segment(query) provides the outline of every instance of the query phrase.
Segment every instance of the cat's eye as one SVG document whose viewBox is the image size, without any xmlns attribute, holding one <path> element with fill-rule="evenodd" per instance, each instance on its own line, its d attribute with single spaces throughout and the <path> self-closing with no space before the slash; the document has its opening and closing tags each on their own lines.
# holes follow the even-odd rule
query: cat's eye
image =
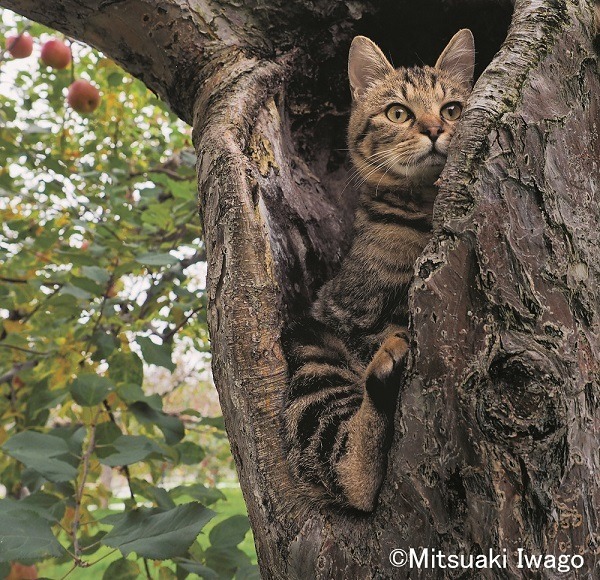
<svg viewBox="0 0 600 580">
<path fill-rule="evenodd" d="M 400 105 L 395 104 L 388 107 L 386 111 L 386 115 L 389 120 L 395 123 L 404 123 L 414 116 L 411 111 L 407 108 Z"/>
<path fill-rule="evenodd" d="M 461 115 L 462 111 L 462 106 L 458 103 L 454 102 L 446 104 L 442 109 L 440 113 L 443 118 L 447 120 L 454 121 L 458 119 Z"/>
</svg>

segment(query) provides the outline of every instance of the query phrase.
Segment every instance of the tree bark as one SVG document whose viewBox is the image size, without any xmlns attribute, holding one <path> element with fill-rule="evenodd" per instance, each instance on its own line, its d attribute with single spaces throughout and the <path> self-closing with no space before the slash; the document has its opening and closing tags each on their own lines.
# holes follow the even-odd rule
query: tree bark
<svg viewBox="0 0 600 580">
<path fill-rule="evenodd" d="M 428 547 L 447 554 L 507 554 L 506 569 L 467 570 L 461 578 L 559 578 L 558 571 L 518 569 L 515 552 L 582 555 L 583 567 L 572 574 L 591 579 L 600 576 L 599 366 L 600 81 L 591 1 L 585 0 L 517 0 L 507 38 L 496 56 L 512 11 L 511 3 L 480 0 L 429 0 L 421 2 L 253 2 L 236 3 L 176 0 L 74 1 L 0 0 L 0 4 L 98 47 L 144 81 L 194 127 L 200 200 L 208 262 L 209 319 L 215 381 L 255 536 L 263 578 L 338 578 L 459 577 L 458 571 L 394 569 L 387 558 L 391 550 Z M 378 508 L 372 516 L 352 517 L 309 505 L 290 479 L 280 447 L 279 404 L 286 382 L 286 367 L 278 336 L 287 317 L 307 306 L 319 285 L 336 270 L 346 246 L 355 195 L 345 187 L 349 169 L 342 150 L 349 99 L 345 76 L 347 50 L 353 34 L 368 34 L 390 53 L 396 65 L 415 62 L 414 52 L 429 63 L 455 30 L 466 25 L 474 29 L 482 73 L 469 102 L 445 170 L 435 210 L 436 233 L 418 264 L 410 297 L 413 341 L 406 382 L 400 396 L 388 473 Z"/>
</svg>

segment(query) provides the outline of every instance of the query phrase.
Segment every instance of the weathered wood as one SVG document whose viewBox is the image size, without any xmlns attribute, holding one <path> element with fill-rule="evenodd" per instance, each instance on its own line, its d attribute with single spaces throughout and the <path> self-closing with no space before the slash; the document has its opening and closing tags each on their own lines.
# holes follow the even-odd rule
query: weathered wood
<svg viewBox="0 0 600 580">
<path fill-rule="evenodd" d="M 474 29 L 480 65 L 488 64 L 505 35 L 511 2 L 460 0 L 409 2 L 249 2 L 237 7 L 226 3 L 175 0 L 103 2 L 0 0 L 5 5 L 101 48 L 148 84 L 194 127 L 201 206 L 208 260 L 209 314 L 215 382 L 254 531 L 263 578 L 408 578 L 409 570 L 393 568 L 387 559 L 391 549 L 427 546 L 448 553 L 474 554 L 522 548 L 531 553 L 582 554 L 585 562 L 577 577 L 598 577 L 599 435 L 599 243 L 600 86 L 589 0 L 518 0 L 507 41 L 479 79 L 443 177 L 436 209 L 437 232 L 418 265 L 411 300 L 414 340 L 408 378 L 400 398 L 389 470 L 378 510 L 370 517 L 354 518 L 309 506 L 289 478 L 279 444 L 278 406 L 287 375 L 278 335 L 287 315 L 306 306 L 317 288 L 335 269 L 346 247 L 354 200 L 343 150 L 348 97 L 344 66 L 350 39 L 355 33 L 369 34 L 389 52 L 397 65 L 417 62 L 416 53 L 429 63 L 455 30 L 465 25 Z M 509 554 L 507 569 L 471 571 L 467 577 L 532 578 Z M 444 577 L 443 571 L 412 571 L 410 577 Z M 541 577 L 559 576 L 548 570 Z"/>
</svg>

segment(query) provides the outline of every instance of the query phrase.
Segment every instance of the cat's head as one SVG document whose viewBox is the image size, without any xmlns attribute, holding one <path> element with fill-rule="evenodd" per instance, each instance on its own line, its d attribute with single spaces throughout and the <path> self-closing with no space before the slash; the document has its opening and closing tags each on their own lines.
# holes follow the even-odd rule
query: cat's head
<svg viewBox="0 0 600 580">
<path fill-rule="evenodd" d="M 373 187 L 385 188 L 416 185 L 432 185 L 438 177 L 445 163 L 449 143 L 472 87 L 474 68 L 474 39 L 469 29 L 463 29 L 456 33 L 438 59 L 434 67 L 393 68 L 380 49 L 368 38 L 361 36 L 355 37 L 350 48 L 348 68 L 353 103 L 348 132 L 349 149 L 358 174 L 359 181 Z"/>
</svg>

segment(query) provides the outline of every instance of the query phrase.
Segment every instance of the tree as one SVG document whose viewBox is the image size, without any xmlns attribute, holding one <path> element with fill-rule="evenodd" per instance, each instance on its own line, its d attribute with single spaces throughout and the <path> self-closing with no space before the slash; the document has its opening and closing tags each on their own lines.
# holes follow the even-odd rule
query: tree
<svg viewBox="0 0 600 580">
<path fill-rule="evenodd" d="M 397 65 L 409 60 L 414 46 L 427 62 L 459 26 L 473 27 L 482 64 L 488 62 L 503 38 L 512 7 L 506 2 L 433 0 L 420 3 L 279 3 L 184 3 L 166 0 L 149 5 L 138 0 L 98 2 L 3 0 L 1 4 L 97 46 L 141 79 L 194 128 L 200 200 L 208 262 L 208 312 L 215 380 L 256 540 L 262 575 L 266 578 L 393 577 L 388 555 L 393 548 L 428 546 L 446 553 L 479 554 L 489 549 L 582 556 L 581 576 L 592 578 L 598 567 L 598 375 L 597 226 L 599 81 L 591 2 L 555 0 L 517 1 L 506 42 L 480 77 L 444 173 L 436 209 L 437 229 L 420 262 L 410 299 L 414 345 L 396 417 L 396 434 L 379 508 L 372 517 L 354 518 L 307 505 L 290 480 L 279 445 L 278 403 L 287 377 L 278 335 L 286 317 L 307 305 L 319 284 L 334 270 L 346 246 L 353 199 L 343 187 L 348 174 L 341 148 L 348 97 L 343 73 L 347 47 L 354 33 L 366 34 L 391 51 Z M 507 569 L 472 572 L 475 577 L 527 577 L 511 554 Z M 556 570 L 546 569 L 541 575 L 552 578 Z"/>
</svg>

